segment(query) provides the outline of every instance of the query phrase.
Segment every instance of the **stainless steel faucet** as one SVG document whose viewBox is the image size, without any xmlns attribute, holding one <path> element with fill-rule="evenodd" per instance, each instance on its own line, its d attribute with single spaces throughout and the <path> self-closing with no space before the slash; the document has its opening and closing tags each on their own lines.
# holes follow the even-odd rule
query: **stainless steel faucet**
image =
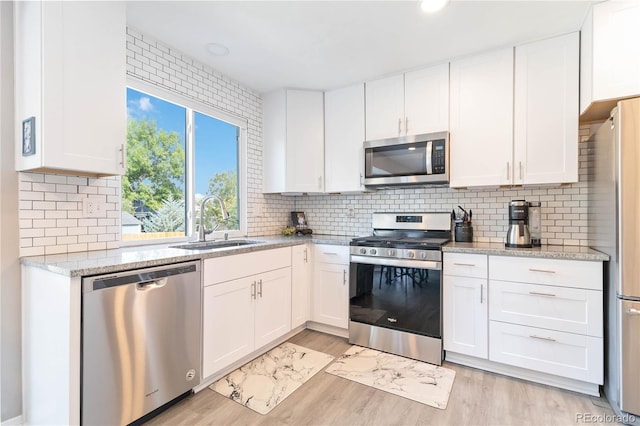
<svg viewBox="0 0 640 426">
<path fill-rule="evenodd" d="M 222 216 L 223 220 L 227 220 L 229 217 L 229 213 L 226 207 L 222 198 L 215 194 L 213 194 L 203 198 L 200 202 L 200 218 L 198 242 L 204 242 L 206 239 L 206 235 L 207 233 L 204 224 L 204 209 L 206 202 L 212 199 L 216 199 L 219 203 L 222 212 Z"/>
</svg>

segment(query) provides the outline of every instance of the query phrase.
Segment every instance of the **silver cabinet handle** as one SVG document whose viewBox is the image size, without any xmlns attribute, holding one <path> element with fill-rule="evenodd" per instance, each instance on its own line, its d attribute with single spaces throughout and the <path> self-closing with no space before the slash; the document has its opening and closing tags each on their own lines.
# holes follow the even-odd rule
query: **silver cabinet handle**
<svg viewBox="0 0 640 426">
<path fill-rule="evenodd" d="M 543 296 L 552 297 L 556 297 L 556 294 L 549 293 L 545 293 L 541 292 L 530 291 L 529 294 L 534 295 Z"/>
<path fill-rule="evenodd" d="M 401 118 L 398 118 L 398 133 L 400 136 L 401 132 Z"/>
<path fill-rule="evenodd" d="M 537 269 L 529 268 L 529 271 L 534 272 L 538 272 L 549 273 L 553 274 L 557 272 L 556 271 L 550 270 Z"/>
<path fill-rule="evenodd" d="M 120 154 L 120 164 L 122 168 L 125 168 L 125 145 L 123 144 L 122 143 L 119 150 Z"/>
<path fill-rule="evenodd" d="M 633 308 L 628 308 L 627 310 L 627 314 L 632 315 L 640 315 L 640 310 Z"/>
<path fill-rule="evenodd" d="M 363 186 L 364 185 L 363 180 L 363 175 L 364 174 L 360 173 L 360 186 Z"/>
<path fill-rule="evenodd" d="M 306 247 L 304 250 L 304 262 L 307 263 L 308 263 L 308 250 Z"/>
<path fill-rule="evenodd" d="M 507 161 L 507 180 L 510 180 L 510 163 L 511 162 Z"/>
<path fill-rule="evenodd" d="M 328 255 L 337 256 L 338 254 L 334 252 L 323 252 L 323 254 Z"/>
<path fill-rule="evenodd" d="M 463 263 L 458 263 L 454 262 L 453 264 L 457 266 L 466 266 L 473 267 L 477 266 L 475 264 Z"/>
<path fill-rule="evenodd" d="M 263 295 L 262 292 L 262 280 L 261 278 L 258 282 L 258 295 L 261 299 Z"/>
<path fill-rule="evenodd" d="M 346 270 L 343 270 L 343 285 L 346 285 Z"/>
<path fill-rule="evenodd" d="M 557 340 L 553 338 L 549 337 L 539 336 L 535 335 L 531 335 L 528 337 L 533 338 L 548 341 L 556 342 Z"/>
<path fill-rule="evenodd" d="M 519 172 L 520 180 L 524 179 L 523 178 L 522 162 L 520 160 L 519 165 Z"/>
<path fill-rule="evenodd" d="M 408 134 L 408 117 L 405 117 L 405 134 Z"/>
<path fill-rule="evenodd" d="M 252 299 L 256 300 L 256 283 L 254 280 L 251 285 L 251 295 Z"/>
<path fill-rule="evenodd" d="M 318 179 L 318 189 L 321 189 L 322 187 L 322 176 L 319 176 Z"/>
<path fill-rule="evenodd" d="M 482 305 L 483 301 L 483 284 L 481 284 L 480 302 Z"/>
</svg>

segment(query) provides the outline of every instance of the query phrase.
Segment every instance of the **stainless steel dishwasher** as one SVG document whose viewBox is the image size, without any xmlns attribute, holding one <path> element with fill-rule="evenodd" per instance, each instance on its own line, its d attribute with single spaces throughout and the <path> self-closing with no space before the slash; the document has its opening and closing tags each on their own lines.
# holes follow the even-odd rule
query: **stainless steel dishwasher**
<svg viewBox="0 0 640 426">
<path fill-rule="evenodd" d="M 81 421 L 86 425 L 102 424 L 106 425 L 127 424 L 138 419 L 195 387 L 200 381 L 201 292 L 200 261 L 176 264 L 85 278 L 82 281 L 82 367 Z"/>
</svg>

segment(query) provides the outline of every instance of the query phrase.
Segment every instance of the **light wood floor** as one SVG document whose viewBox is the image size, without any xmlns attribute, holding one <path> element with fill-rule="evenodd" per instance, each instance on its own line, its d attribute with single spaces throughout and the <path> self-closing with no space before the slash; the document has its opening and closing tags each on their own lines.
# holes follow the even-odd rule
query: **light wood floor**
<svg viewBox="0 0 640 426">
<path fill-rule="evenodd" d="M 147 423 L 153 425 L 384 425 L 576 425 L 576 413 L 588 413 L 594 416 L 615 415 L 606 400 L 507 377 L 445 362 L 444 366 L 457 372 L 447 409 L 442 410 L 425 405 L 348 380 L 323 372 L 318 373 L 266 415 L 261 415 L 212 391 L 207 388 L 181 402 Z M 309 330 L 305 330 L 289 340 L 293 343 L 338 357 L 350 347 L 346 339 Z"/>
</svg>

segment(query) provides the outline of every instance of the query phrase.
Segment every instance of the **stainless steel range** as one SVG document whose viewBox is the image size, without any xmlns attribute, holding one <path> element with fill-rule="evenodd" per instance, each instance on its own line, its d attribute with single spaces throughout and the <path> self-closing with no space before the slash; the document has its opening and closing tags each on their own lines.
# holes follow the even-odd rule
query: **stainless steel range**
<svg viewBox="0 0 640 426">
<path fill-rule="evenodd" d="M 349 339 L 350 343 L 368 347 L 440 365 L 442 361 L 442 256 L 441 247 L 451 240 L 451 213 L 373 213 L 373 236 L 352 239 L 350 246 L 350 306 Z"/>
</svg>

